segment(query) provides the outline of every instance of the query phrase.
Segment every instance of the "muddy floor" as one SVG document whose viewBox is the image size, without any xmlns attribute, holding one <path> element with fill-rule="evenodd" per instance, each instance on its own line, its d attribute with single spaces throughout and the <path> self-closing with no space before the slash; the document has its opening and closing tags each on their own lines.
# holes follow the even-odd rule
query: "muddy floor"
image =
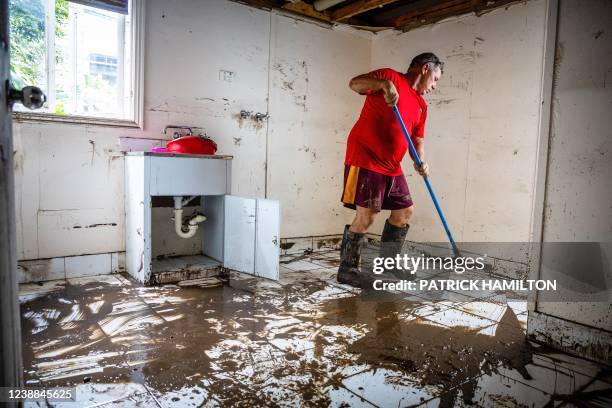
<svg viewBox="0 0 612 408">
<path fill-rule="evenodd" d="M 525 341 L 526 302 L 496 293 L 446 293 L 444 297 L 422 294 L 362 292 L 334 282 L 339 255 L 334 251 L 297 257 L 284 257 L 281 263 L 281 282 L 275 283 L 233 273 L 228 282 L 209 282 L 199 286 L 166 285 L 146 288 L 120 275 L 113 275 L 22 285 L 20 295 L 24 349 L 25 383 L 29 386 L 77 386 L 77 403 L 39 403 L 43 406 L 331 406 L 580 406 L 584 403 L 611 407 L 612 376 L 605 367 L 543 348 Z"/>
</svg>

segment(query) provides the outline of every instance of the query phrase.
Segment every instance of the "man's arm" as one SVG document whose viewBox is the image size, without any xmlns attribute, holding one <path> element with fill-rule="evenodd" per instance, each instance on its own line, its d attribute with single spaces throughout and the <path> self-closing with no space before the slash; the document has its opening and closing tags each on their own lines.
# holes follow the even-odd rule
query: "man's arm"
<svg viewBox="0 0 612 408">
<path fill-rule="evenodd" d="M 362 95 L 375 92 L 382 91 L 386 102 L 391 107 L 395 105 L 399 99 L 399 95 L 396 88 L 392 82 L 388 80 L 375 78 L 368 75 L 368 74 L 364 74 L 355 77 L 350 80 L 349 85 L 350 89 Z"/>
<path fill-rule="evenodd" d="M 413 141 L 416 151 L 422 163 L 422 167 L 418 167 L 415 161 L 414 166 L 415 170 L 422 176 L 427 176 L 429 173 L 429 166 L 425 159 L 424 138 L 420 137 L 415 137 Z"/>
</svg>

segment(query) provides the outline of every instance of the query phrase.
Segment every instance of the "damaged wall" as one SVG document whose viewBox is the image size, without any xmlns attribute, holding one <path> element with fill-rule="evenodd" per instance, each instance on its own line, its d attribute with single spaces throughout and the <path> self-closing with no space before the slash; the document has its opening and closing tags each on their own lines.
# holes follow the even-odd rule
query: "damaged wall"
<svg viewBox="0 0 612 408">
<path fill-rule="evenodd" d="M 370 41 L 344 32 L 334 32 L 316 25 L 278 16 L 273 21 L 273 54 L 271 68 L 270 110 L 272 114 L 269 130 L 269 151 L 268 196 L 281 201 L 282 221 L 281 228 L 283 237 L 303 237 L 341 233 L 343 226 L 353 216 L 353 211 L 344 208 L 340 202 L 343 182 L 343 168 L 346 140 L 349 132 L 359 115 L 363 98 L 357 96 L 347 87 L 350 78 L 368 70 L 370 62 Z"/>
<path fill-rule="evenodd" d="M 536 151 L 538 140 L 541 79 L 545 28 L 545 0 L 520 3 L 479 16 L 470 15 L 452 19 L 402 34 L 393 34 L 373 41 L 372 68 L 391 67 L 404 72 L 413 56 L 426 51 L 434 51 L 445 63 L 444 74 L 435 91 L 425 96 L 428 106 L 428 121 L 426 127 L 426 157 L 431 166 L 431 181 L 457 241 L 490 242 L 525 242 L 530 240 L 531 213 L 533 204 Z M 408 156 L 403 164 L 415 203 L 415 213 L 409 238 L 418 241 L 446 242 L 446 236 L 420 176 L 415 174 Z"/>
<path fill-rule="evenodd" d="M 610 271 L 612 232 L 612 184 L 609 179 L 612 172 L 612 139 L 610 131 L 612 127 L 612 31 L 609 26 L 612 19 L 612 3 L 608 1 L 594 0 L 587 3 L 574 0 L 562 0 L 559 4 L 559 17 L 554 70 L 552 108 L 545 204 L 543 238 L 547 242 L 573 242 L 567 248 L 567 252 L 583 247 L 591 250 L 583 250 L 576 255 L 589 256 L 580 264 L 586 267 L 566 272 L 571 276 L 574 288 L 583 283 L 587 283 L 596 288 L 611 290 L 612 278 Z M 612 333 L 612 298 L 603 303 L 570 302 L 565 304 L 554 302 L 538 302 L 536 310 L 546 314 L 588 326 L 602 328 Z M 564 333 L 548 333 L 551 338 L 563 337 Z M 608 347 L 608 358 L 612 353 L 612 348 Z M 543 265 L 551 262 L 544 257 Z"/>
<path fill-rule="evenodd" d="M 22 260 L 89 254 L 109 254 L 124 251 L 123 157 L 119 147 L 120 137 L 123 145 L 155 146 L 162 137 L 163 126 L 170 124 L 199 126 L 218 143 L 220 154 L 233 154 L 232 188 L 233 194 L 250 197 L 267 197 L 282 200 L 281 236 L 320 235 L 339 232 L 349 215 L 348 211 L 338 212 L 338 202 L 343 154 L 340 147 L 359 111 L 360 101 L 352 98 L 346 84 L 351 76 L 370 67 L 370 41 L 365 37 L 292 20 L 280 15 L 221 0 L 168 2 L 159 0 L 147 2 L 145 49 L 145 121 L 143 130 L 57 123 L 14 123 L 18 256 Z M 271 114 L 269 124 L 239 119 L 241 109 Z M 230 70 L 237 74 L 232 82 L 220 81 L 219 70 Z M 338 113 L 328 118 L 331 106 Z M 269 169 L 266 183 L 266 159 Z"/>
<path fill-rule="evenodd" d="M 426 132 L 427 158 L 432 166 L 432 182 L 458 241 L 521 242 L 530 241 L 540 110 L 546 1 L 534 0 L 476 16 L 463 16 L 402 34 L 390 33 L 370 37 L 306 22 L 222 0 L 170 2 L 148 1 L 146 21 L 145 130 L 51 123 L 14 123 L 19 259 L 34 259 L 87 254 L 106 254 L 124 251 L 123 161 L 118 142 L 122 137 L 122 144 L 147 146 L 158 143 L 165 124 L 183 124 L 202 127 L 219 145 L 219 153 L 234 155 L 232 190 L 235 195 L 275 198 L 281 201 L 281 236 L 286 237 L 338 234 L 353 214 L 339 205 L 346 138 L 361 109 L 364 98 L 351 92 L 346 84 L 351 77 L 387 65 L 403 72 L 414 54 L 432 49 L 447 63 L 437 90 L 428 96 L 429 116 Z M 417 207 L 409 239 L 417 241 L 445 241 L 446 237 L 423 184 L 406 159 L 404 166 Z M 271 114 L 267 123 L 238 117 L 241 110 Z M 220 81 L 219 70 L 236 72 L 233 82 Z M 371 232 L 380 233 L 385 218 L 380 216 Z"/>
</svg>

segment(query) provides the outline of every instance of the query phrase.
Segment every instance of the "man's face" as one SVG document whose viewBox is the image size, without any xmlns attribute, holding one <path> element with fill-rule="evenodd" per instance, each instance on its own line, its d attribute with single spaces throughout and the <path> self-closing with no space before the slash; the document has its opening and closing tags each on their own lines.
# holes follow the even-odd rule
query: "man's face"
<svg viewBox="0 0 612 408">
<path fill-rule="evenodd" d="M 428 94 L 431 91 L 436 89 L 437 83 L 441 76 L 442 75 L 440 67 L 432 67 L 431 64 L 426 64 L 422 66 L 421 78 L 417 87 L 417 90 L 420 95 Z"/>
</svg>

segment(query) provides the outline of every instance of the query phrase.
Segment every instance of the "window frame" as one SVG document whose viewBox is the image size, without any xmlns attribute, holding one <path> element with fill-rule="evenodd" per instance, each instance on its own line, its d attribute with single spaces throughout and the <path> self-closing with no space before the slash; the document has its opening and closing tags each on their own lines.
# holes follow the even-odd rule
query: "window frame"
<svg viewBox="0 0 612 408">
<path fill-rule="evenodd" d="M 131 69 L 133 100 L 129 108 L 132 113 L 132 119 L 119 119 L 78 115 L 61 115 L 53 113 L 31 112 L 26 111 L 12 112 L 12 118 L 14 122 L 47 122 L 94 125 L 117 127 L 138 128 L 143 129 L 144 111 L 144 62 L 145 32 L 145 0 L 131 0 L 129 4 L 129 12 L 131 16 L 131 45 L 130 49 Z M 47 41 L 48 47 L 54 53 L 54 41 Z M 49 81 L 54 81 L 54 76 L 48 75 Z M 51 53 L 47 52 L 47 59 Z"/>
</svg>

